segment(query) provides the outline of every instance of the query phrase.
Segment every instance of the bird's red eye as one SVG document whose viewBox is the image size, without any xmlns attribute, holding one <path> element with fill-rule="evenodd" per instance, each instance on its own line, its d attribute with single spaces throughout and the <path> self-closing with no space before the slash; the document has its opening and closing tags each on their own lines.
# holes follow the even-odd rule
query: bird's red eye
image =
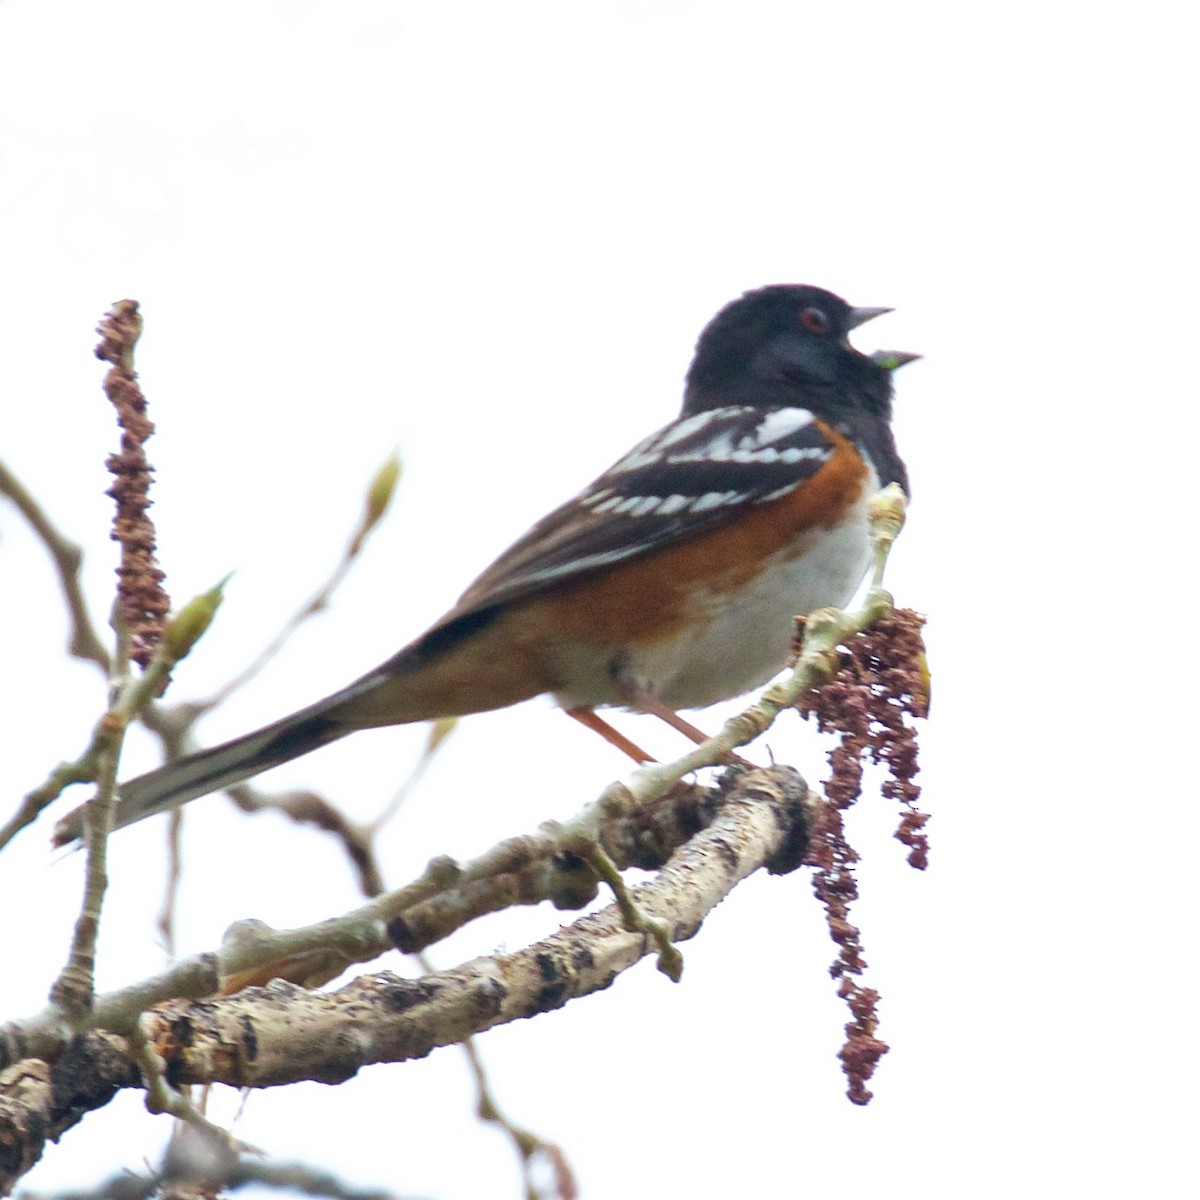
<svg viewBox="0 0 1200 1200">
<path fill-rule="evenodd" d="M 823 310 L 812 305 L 803 309 L 800 314 L 799 319 L 802 326 L 811 333 L 822 335 L 829 332 L 831 325 L 829 318 Z"/>
</svg>

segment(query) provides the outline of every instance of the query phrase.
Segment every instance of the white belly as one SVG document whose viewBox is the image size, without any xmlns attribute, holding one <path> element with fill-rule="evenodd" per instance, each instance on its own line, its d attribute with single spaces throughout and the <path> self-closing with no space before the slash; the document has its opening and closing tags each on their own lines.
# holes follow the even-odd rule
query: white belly
<svg viewBox="0 0 1200 1200">
<path fill-rule="evenodd" d="M 869 488 L 863 501 L 850 512 L 836 530 L 822 530 L 814 545 L 797 557 L 778 556 L 754 582 L 735 594 L 702 597 L 701 610 L 708 618 L 687 636 L 634 649 L 618 668 L 622 678 L 652 693 L 673 709 L 700 708 L 746 692 L 767 682 L 788 664 L 794 632 L 794 617 L 828 606 L 842 607 L 851 599 L 865 575 L 871 556 L 866 506 L 873 489 Z M 567 653 L 559 662 L 560 678 L 566 682 L 556 695 L 564 707 L 623 704 L 623 700 L 611 674 L 597 672 L 594 657 Z"/>
</svg>

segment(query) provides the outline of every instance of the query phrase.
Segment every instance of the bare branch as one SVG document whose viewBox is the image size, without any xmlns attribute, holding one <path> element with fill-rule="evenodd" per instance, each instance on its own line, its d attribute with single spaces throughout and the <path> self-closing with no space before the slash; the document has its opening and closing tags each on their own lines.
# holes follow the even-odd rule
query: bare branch
<svg viewBox="0 0 1200 1200">
<path fill-rule="evenodd" d="M 221 1152 L 191 1136 L 191 1130 L 181 1126 L 184 1132 L 173 1137 L 161 1168 L 148 1174 L 122 1172 L 87 1190 L 50 1193 L 22 1193 L 22 1200 L 152 1200 L 195 1200 L 252 1185 L 333 1200 L 401 1200 L 397 1193 L 355 1187 L 327 1170 L 296 1162 L 278 1162 Z"/>
<path fill-rule="evenodd" d="M 359 888 L 366 897 L 376 897 L 384 891 L 382 875 L 375 853 L 372 830 L 354 822 L 330 801 L 315 791 L 303 789 L 268 795 L 249 784 L 242 783 L 226 788 L 226 794 L 242 812 L 255 815 L 271 811 L 279 812 L 298 824 L 310 825 L 329 833 L 339 841 L 358 876 Z"/>
<path fill-rule="evenodd" d="M 273 1086 L 305 1079 L 339 1083 L 370 1063 L 403 1061 L 501 1024 L 560 1007 L 567 1001 L 602 989 L 654 948 L 644 935 L 626 930 L 619 907 L 614 904 L 519 952 L 480 959 L 414 982 L 385 972 L 363 977 L 330 994 L 308 991 L 282 981 L 205 1003 L 173 1002 L 145 1014 L 140 1022 L 177 1083 L 223 1082 L 235 1086 Z M 682 848 L 652 882 L 635 890 L 640 907 L 669 926 L 676 940 L 693 937 L 708 913 L 744 878 L 772 860 L 803 822 L 805 790 L 795 774 L 781 767 L 749 774 L 712 826 Z"/>
<path fill-rule="evenodd" d="M 596 878 L 576 856 L 565 852 L 559 833 L 547 826 L 537 835 L 510 838 L 464 865 L 445 857 L 435 858 L 420 878 L 339 917 L 293 930 L 274 930 L 260 921 L 240 921 L 227 930 L 220 950 L 183 959 L 138 984 L 96 997 L 90 1014 L 69 1023 L 56 1005 L 33 1017 L 0 1026 L 0 1067 L 31 1057 L 55 1060 L 72 1037 L 86 1028 L 100 1028 L 130 1034 L 143 1010 L 171 998 L 200 998 L 283 977 L 315 986 L 357 963 L 368 962 L 395 948 L 413 952 L 433 943 L 478 916 L 517 904 L 535 904 L 547 899 L 560 909 L 580 908 L 596 897 Z M 626 815 L 615 813 L 600 826 L 600 843 L 620 864 L 655 868 L 718 813 L 724 790 L 681 786 L 661 801 Z"/>
<path fill-rule="evenodd" d="M 189 652 L 196 641 L 206 630 L 221 600 L 221 584 L 189 602 L 167 626 L 163 639 L 145 671 L 135 678 L 127 677 L 120 683 L 117 695 L 95 726 L 88 746 L 75 762 L 61 764 L 51 771 L 46 781 L 25 795 L 17 812 L 0 830 L 0 850 L 23 828 L 29 824 L 72 783 L 98 780 L 105 752 L 122 738 L 128 725 L 161 690 L 173 666 Z M 82 832 L 84 805 L 65 818 L 76 822 Z M 119 674 L 120 658 L 110 665 Z"/>
<path fill-rule="evenodd" d="M 9 497 L 47 549 L 54 563 L 70 621 L 69 653 L 74 657 L 93 662 L 107 675 L 110 664 L 109 652 L 98 636 L 80 585 L 80 570 L 83 559 L 82 548 L 61 534 L 35 499 L 4 463 L 0 460 L 0 493 Z"/>
<path fill-rule="evenodd" d="M 5 1151 L 0 1157 L 0 1194 L 8 1194 L 15 1181 L 40 1159 L 47 1141 L 56 1140 L 87 1113 L 105 1106 L 119 1090 L 141 1086 L 140 1072 L 125 1051 L 124 1040 L 106 1033 L 94 1032 L 67 1043 L 65 1052 L 51 1065 L 36 1057 L 25 1058 L 0 1073 L 0 1146 Z"/>
<path fill-rule="evenodd" d="M 330 993 L 310 991 L 282 981 L 199 1004 L 180 999 L 144 1013 L 134 1022 L 175 1086 L 207 1082 L 264 1088 L 306 1079 L 340 1083 L 370 1063 L 404 1061 L 497 1025 L 563 1006 L 570 999 L 609 987 L 616 976 L 653 950 L 647 937 L 625 929 L 620 909 L 614 904 L 515 954 L 481 959 L 413 981 L 380 971 Z M 810 805 L 802 780 L 786 767 L 747 773 L 710 827 L 680 849 L 653 882 L 635 890 L 638 906 L 669 927 L 676 941 L 693 937 L 710 910 L 754 870 L 796 857 L 788 848 L 802 839 Z M 96 1031 L 79 1038 L 36 1022 L 5 1028 L 0 1048 L 13 1055 L 11 1068 L 0 1075 L 0 1144 L 23 1147 L 8 1160 L 31 1164 L 41 1155 L 43 1138 L 56 1137 L 120 1088 L 142 1085 L 124 1038 Z M 210 996 L 218 980 L 217 955 L 177 967 L 126 992 L 97 998 L 93 1017 L 117 1023 L 119 1014 L 145 1009 L 165 981 L 181 995 Z"/>
<path fill-rule="evenodd" d="M 512 1143 L 520 1159 L 527 1196 L 536 1196 L 530 1169 L 539 1158 L 546 1161 L 552 1170 L 556 1193 L 560 1200 L 575 1200 L 579 1193 L 578 1184 L 573 1171 L 561 1147 L 526 1128 L 518 1125 L 505 1115 L 500 1108 L 490 1085 L 485 1068 L 474 1038 L 468 1038 L 462 1043 L 478 1092 L 477 1110 L 481 1119 L 500 1128 Z"/>
<path fill-rule="evenodd" d="M 284 624 L 272 639 L 252 661 L 208 698 L 191 705 L 193 721 L 222 703 L 256 676 L 274 659 L 300 627 L 327 608 L 334 594 L 344 581 L 364 547 L 368 537 L 382 519 L 390 506 L 402 470 L 399 459 L 394 453 L 379 467 L 369 483 L 364 500 L 364 510 L 343 554 L 328 577 L 313 594 Z"/>
</svg>

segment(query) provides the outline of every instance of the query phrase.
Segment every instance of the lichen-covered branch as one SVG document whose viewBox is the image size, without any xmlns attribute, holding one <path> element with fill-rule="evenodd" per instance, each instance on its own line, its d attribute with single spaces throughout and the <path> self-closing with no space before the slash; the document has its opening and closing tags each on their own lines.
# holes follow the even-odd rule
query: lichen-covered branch
<svg viewBox="0 0 1200 1200">
<path fill-rule="evenodd" d="M 655 949 L 648 936 L 626 930 L 615 903 L 518 952 L 479 959 L 415 981 L 384 972 L 360 978 L 334 992 L 312 992 L 283 981 L 204 1003 L 171 1002 L 143 1015 L 141 1025 L 177 1083 L 223 1082 L 236 1086 L 272 1086 L 306 1079 L 337 1083 L 371 1063 L 404 1061 L 504 1023 L 561 1007 L 572 999 L 609 987 L 618 975 Z M 634 890 L 640 908 L 669 926 L 676 941 L 693 937 L 709 912 L 744 878 L 773 860 L 804 822 L 806 790 L 796 773 L 782 767 L 751 773 L 710 827 L 680 849 L 652 882 Z"/>
<path fill-rule="evenodd" d="M 0 1026 L 0 1068 L 27 1057 L 55 1059 L 74 1035 L 89 1027 L 130 1034 L 140 1014 L 152 1005 L 175 998 L 199 999 L 282 976 L 313 987 L 357 963 L 369 962 L 396 948 L 411 952 L 433 944 L 479 916 L 517 904 L 529 905 L 548 900 L 560 909 L 578 909 L 596 895 L 596 878 L 576 856 L 566 852 L 552 827 L 536 835 L 508 839 L 464 865 L 445 857 L 434 859 L 420 878 L 341 916 L 293 930 L 276 930 L 258 921 L 240 921 L 229 929 L 219 950 L 181 960 L 143 982 L 95 997 L 90 1012 L 70 1022 L 55 1004 L 33 1017 Z M 725 790 L 753 785 L 753 776 L 735 783 L 733 777 L 716 788 L 679 787 L 660 802 L 628 816 L 612 818 L 601 827 L 600 843 L 620 866 L 659 867 L 696 832 L 710 824 L 726 801 Z M 804 834 L 798 828 L 790 855 L 798 862 Z"/>
<path fill-rule="evenodd" d="M 627 930 L 615 903 L 518 952 L 483 958 L 412 981 L 385 971 L 361 978 L 332 993 L 312 991 L 282 980 L 220 998 L 174 1000 L 147 1011 L 155 981 L 95 1001 L 94 1018 L 128 1025 L 127 1013 L 138 1012 L 135 1031 L 161 1062 L 173 1085 L 221 1081 L 235 1086 L 268 1087 L 306 1079 L 339 1083 L 370 1063 L 405 1061 L 504 1023 L 560 1008 L 573 998 L 608 988 L 619 974 L 656 949 L 647 936 Z M 747 773 L 726 799 L 713 823 L 679 849 L 653 881 L 633 891 L 638 907 L 669 928 L 673 941 L 692 937 L 710 911 L 742 880 L 762 866 L 775 870 L 793 866 L 810 810 L 807 789 L 793 770 L 777 767 Z M 79 1038 L 32 1024 L 6 1026 L 0 1048 L 10 1054 L 11 1067 L 0 1075 L 0 1192 L 6 1184 L 5 1163 L 25 1169 L 40 1157 L 44 1138 L 58 1135 L 122 1088 L 142 1083 L 124 1038 L 96 1031 Z M 207 994 L 219 979 L 218 954 L 190 962 L 190 977 L 169 973 L 173 986 L 183 985 L 187 995 Z"/>
</svg>

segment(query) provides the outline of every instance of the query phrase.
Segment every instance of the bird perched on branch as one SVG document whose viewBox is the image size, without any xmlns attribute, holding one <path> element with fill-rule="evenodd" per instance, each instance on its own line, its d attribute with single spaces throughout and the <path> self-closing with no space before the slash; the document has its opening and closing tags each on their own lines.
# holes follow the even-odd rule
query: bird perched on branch
<svg viewBox="0 0 1200 1200">
<path fill-rule="evenodd" d="M 620 706 L 657 715 L 694 736 L 676 710 L 700 708 L 763 684 L 787 665 L 795 616 L 849 601 L 870 563 L 867 502 L 881 486 L 908 481 L 892 435 L 892 369 L 919 356 L 902 353 L 863 355 L 848 343 L 850 331 L 889 309 L 855 307 L 813 286 L 775 285 L 748 292 L 717 313 L 698 339 L 679 416 L 641 442 L 568 502 L 548 514 L 484 571 L 439 621 L 385 662 L 338 692 L 256 731 L 122 783 L 115 824 L 125 825 L 246 779 L 358 730 L 491 710 L 551 692 L 568 712 L 619 744 L 624 741 L 593 713 L 598 706 Z"/>
</svg>

